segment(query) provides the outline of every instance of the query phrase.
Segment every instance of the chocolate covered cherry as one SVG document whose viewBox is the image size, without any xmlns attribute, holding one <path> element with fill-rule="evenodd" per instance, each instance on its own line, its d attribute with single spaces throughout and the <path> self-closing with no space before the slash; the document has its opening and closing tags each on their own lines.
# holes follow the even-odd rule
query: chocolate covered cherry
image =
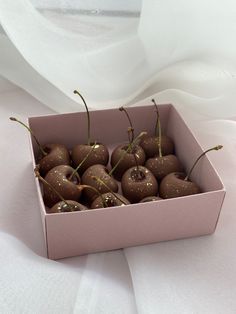
<svg viewBox="0 0 236 314">
<path fill-rule="evenodd" d="M 127 170 L 122 177 L 121 183 L 122 191 L 123 195 L 132 203 L 137 203 L 144 198 L 148 196 L 150 196 L 157 195 L 158 189 L 158 185 L 157 181 L 151 171 L 146 168 L 142 166 L 136 166 Z"/>
<path fill-rule="evenodd" d="M 176 156 L 171 154 L 172 155 L 161 156 L 163 157 L 158 156 L 151 158 L 150 158 L 146 161 L 145 166 L 146 167 L 152 172 L 158 181 L 161 181 L 164 177 L 170 173 L 175 172 L 181 172 L 182 170 L 182 166 L 180 162 Z"/>
<path fill-rule="evenodd" d="M 83 96 L 76 90 L 73 92 L 78 95 L 82 100 L 86 109 L 88 126 L 87 133 L 87 144 L 80 144 L 75 146 L 72 150 L 71 155 L 74 167 L 76 167 L 86 158 L 86 160 L 80 168 L 79 172 L 82 173 L 89 167 L 95 164 L 101 164 L 106 166 L 108 162 L 109 158 L 109 154 L 108 150 L 106 146 L 100 143 L 97 143 L 94 148 L 94 152 L 88 156 L 88 155 L 91 150 L 94 143 L 91 143 L 90 128 L 90 116 L 88 108 L 85 100 Z M 87 159 L 86 156 L 87 156 L 89 157 Z"/>
<path fill-rule="evenodd" d="M 160 134 L 160 132 L 158 135 L 158 124 L 160 124 L 160 118 L 158 109 L 156 103 L 154 99 L 152 99 L 153 104 L 154 103 L 156 110 L 157 118 L 155 128 L 155 132 L 154 136 L 150 136 L 148 135 L 144 137 L 143 138 L 140 143 L 140 145 L 143 149 L 145 152 L 147 158 L 148 158 L 154 157 L 158 152 L 158 148 L 160 144 L 163 156 L 171 154 L 173 154 L 174 150 L 174 144 L 171 138 L 165 135 Z"/>
<path fill-rule="evenodd" d="M 40 172 L 44 177 L 48 171 L 57 166 L 62 165 L 70 165 L 70 156 L 68 151 L 65 145 L 59 144 L 48 144 L 43 146 L 43 148 L 47 154 L 46 156 L 39 159 L 38 163 L 40 166 Z"/>
<path fill-rule="evenodd" d="M 150 158 L 146 161 L 145 165 L 154 175 L 158 181 L 161 181 L 164 177 L 170 173 L 174 172 L 178 172 L 182 171 L 182 167 L 180 162 L 176 156 L 172 154 L 170 154 L 163 156 L 162 143 L 163 138 L 162 136 L 162 132 L 160 118 L 159 114 L 158 109 L 154 100 L 153 100 L 156 107 L 157 116 L 158 136 L 157 152 L 156 156 Z"/>
<path fill-rule="evenodd" d="M 174 173 L 169 174 L 161 181 L 159 189 L 159 193 L 160 197 L 165 198 L 172 198 L 196 194 L 201 192 L 200 187 L 189 179 L 193 170 L 200 159 L 208 152 L 214 150 L 219 150 L 224 146 L 220 145 L 219 145 L 217 146 L 209 149 L 202 153 L 197 159 L 188 173 L 187 176 L 183 173 L 176 172 Z"/>
<path fill-rule="evenodd" d="M 67 165 L 61 165 L 56 167 L 55 167 L 49 171 L 45 177 L 45 180 L 66 200 L 73 200 L 77 201 L 80 197 L 81 193 L 80 178 L 76 172 L 70 180 L 71 173 L 75 172 L 73 168 Z M 59 196 L 47 185 L 43 184 L 43 197 L 45 204 L 49 207 L 51 207 L 61 200 Z"/>
<path fill-rule="evenodd" d="M 123 196 L 117 193 L 113 193 L 107 192 L 109 193 L 105 193 L 95 199 L 92 203 L 90 208 L 93 209 L 111 207 L 118 206 L 122 206 L 130 204 L 130 202 Z"/>
<path fill-rule="evenodd" d="M 157 153 L 157 148 L 159 144 L 159 137 L 155 135 L 156 136 L 150 136 L 148 135 L 144 137 L 140 143 L 140 145 L 143 149 L 145 153 L 147 158 L 149 158 L 154 157 Z M 174 152 L 174 144 L 173 142 L 168 136 L 162 135 L 162 140 L 161 147 L 163 152 L 163 156 L 171 154 Z"/>
<path fill-rule="evenodd" d="M 118 165 L 114 171 L 113 174 L 116 179 L 120 181 L 122 177 L 122 176 L 126 170 L 134 166 L 138 163 L 138 165 L 144 165 L 146 158 L 145 154 L 143 149 L 138 145 L 133 146 L 129 151 L 127 151 L 128 147 L 128 144 L 122 144 L 115 148 L 111 156 L 111 166 L 114 167 L 119 161 L 122 157 L 124 155 L 123 159 L 122 160 Z"/>
<path fill-rule="evenodd" d="M 55 213 L 68 212 L 85 210 L 88 208 L 87 207 L 75 201 L 71 200 L 65 200 L 58 190 L 56 190 L 54 186 L 42 177 L 39 172 L 39 165 L 37 165 L 34 170 L 35 176 L 43 183 L 44 187 L 48 187 L 49 188 L 57 195 L 60 200 L 59 202 L 54 205 L 50 208 L 46 208 L 47 213 Z"/>
<path fill-rule="evenodd" d="M 39 142 L 37 138 L 31 128 L 30 128 L 25 124 L 19 120 L 11 116 L 9 120 L 17 122 L 27 129 L 31 134 L 35 141 L 39 149 L 40 154 L 39 155 L 37 159 L 39 159 L 37 161 L 40 166 L 40 175 L 45 176 L 48 171 L 56 166 L 61 165 L 70 165 L 70 158 L 69 153 L 65 145 L 59 144 L 47 144 L 42 146 Z"/>
<path fill-rule="evenodd" d="M 96 164 L 100 164 L 106 166 L 108 162 L 109 158 L 109 153 L 107 147 L 102 144 L 97 143 L 94 148 L 94 149 L 93 153 L 89 155 L 89 156 L 80 168 L 79 173 L 83 174 L 82 173 L 91 166 Z M 75 146 L 72 150 L 71 155 L 74 166 L 75 167 L 77 167 L 89 153 L 92 149 L 93 145 L 93 143 L 89 143 L 91 144 L 80 144 Z"/>
<path fill-rule="evenodd" d="M 162 132 L 160 119 L 157 107 L 155 103 L 157 115 L 158 137 L 157 152 L 156 156 L 150 158 L 146 161 L 145 165 L 154 175 L 158 181 L 161 181 L 164 177 L 170 173 L 174 172 L 178 172 L 182 171 L 182 167 L 178 159 L 175 155 L 171 154 L 170 154 L 163 156 L 162 143 L 163 138 L 162 136 Z"/>
<path fill-rule="evenodd" d="M 107 168 L 103 165 L 98 164 L 96 165 L 90 166 L 83 174 L 81 180 L 82 180 L 82 184 L 85 184 L 93 187 L 101 193 L 105 193 L 111 190 L 114 192 L 118 192 L 118 185 L 115 179 L 109 175 Z M 86 189 L 84 192 L 85 197 L 88 202 L 91 202 L 98 196 L 96 192 L 91 189 Z M 100 179 L 103 183 L 102 185 L 100 181 L 94 180 L 93 176 L 95 176 Z"/>
<path fill-rule="evenodd" d="M 89 209 L 85 206 L 75 201 L 69 200 L 65 200 L 67 201 L 61 201 L 55 204 L 54 206 L 47 210 L 47 213 L 61 213 L 65 212 L 82 211 L 87 210 Z"/>
<path fill-rule="evenodd" d="M 187 180 L 186 182 L 185 178 L 186 176 L 185 174 L 180 172 L 175 172 L 177 173 L 171 173 L 169 174 L 161 181 L 159 189 L 159 195 L 164 199 L 177 197 L 191 195 L 195 194 L 200 193 L 200 188 L 194 182 Z"/>
<path fill-rule="evenodd" d="M 127 111 L 123 106 L 118 109 L 122 112 L 124 112 L 128 120 L 130 125 L 128 128 L 128 135 L 129 143 L 127 144 L 122 144 L 116 147 L 113 151 L 111 157 L 111 164 L 112 168 L 116 168 L 113 170 L 113 174 L 116 179 L 120 181 L 125 171 L 131 167 L 137 165 L 144 165 L 146 158 L 145 152 L 144 151 L 140 145 L 138 145 L 138 141 L 140 141 L 142 137 L 134 139 L 134 129 L 129 115 Z M 146 136 L 146 132 L 142 132 L 145 133 Z M 143 133 L 142 138 L 144 135 Z"/>
</svg>

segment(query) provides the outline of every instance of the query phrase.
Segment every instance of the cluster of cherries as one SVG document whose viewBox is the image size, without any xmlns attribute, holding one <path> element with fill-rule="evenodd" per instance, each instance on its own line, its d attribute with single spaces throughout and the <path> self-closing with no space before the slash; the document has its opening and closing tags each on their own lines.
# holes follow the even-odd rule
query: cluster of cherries
<svg viewBox="0 0 236 314">
<path fill-rule="evenodd" d="M 132 203 L 146 202 L 196 194 L 201 192 L 199 186 L 189 179 L 193 169 L 201 157 L 211 150 L 218 150 L 223 147 L 219 145 L 207 150 L 198 157 L 188 174 L 183 173 L 183 167 L 174 153 L 174 143 L 168 136 L 162 135 L 160 118 L 157 106 L 154 99 L 152 100 L 157 117 L 154 135 L 150 135 L 143 131 L 135 138 L 134 129 L 129 115 L 124 106 L 118 109 L 125 113 L 129 121 L 128 134 L 128 143 L 121 144 L 112 151 L 110 160 L 111 170 L 108 169 L 109 153 L 105 145 L 91 141 L 90 132 L 90 117 L 87 105 L 83 97 L 78 91 L 74 91 L 82 100 L 86 108 L 88 123 L 88 139 L 87 144 L 78 144 L 70 151 L 62 144 L 49 144 L 42 146 L 31 129 L 22 122 L 15 118 L 9 118 L 19 123 L 28 129 L 38 146 L 40 152 L 35 170 L 35 175 L 42 183 L 43 197 L 47 213 L 67 212 L 126 205 Z M 121 188 L 122 194 L 118 193 Z"/>
</svg>

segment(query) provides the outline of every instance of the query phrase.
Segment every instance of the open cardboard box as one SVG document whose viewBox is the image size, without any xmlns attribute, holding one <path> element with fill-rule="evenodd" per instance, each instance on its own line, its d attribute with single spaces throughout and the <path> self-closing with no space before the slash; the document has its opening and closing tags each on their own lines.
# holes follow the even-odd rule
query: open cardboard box
<svg viewBox="0 0 236 314">
<path fill-rule="evenodd" d="M 211 234 L 215 231 L 225 194 L 225 189 L 217 173 L 209 160 L 206 156 L 200 160 L 192 174 L 192 179 L 201 187 L 202 193 L 190 196 L 137 204 L 78 212 L 47 214 L 44 205 L 38 180 L 36 178 L 36 184 L 40 203 L 43 226 L 48 258 L 56 259 L 96 252 L 116 249 L 163 241 Z M 70 150 L 74 145 L 87 142 L 87 118 L 85 112 L 74 113 L 53 115 L 29 118 L 29 125 L 35 133 L 42 144 L 53 143 L 64 143 Z M 161 105 L 159 108 L 163 132 L 172 138 L 175 144 L 175 152 L 187 171 L 195 160 L 203 151 L 193 134 L 173 105 Z M 117 109 L 90 111 L 92 128 L 91 133 L 94 139 L 107 145 L 111 148 L 120 143 L 127 142 L 127 118 Z M 133 122 L 136 135 L 145 130 L 150 134 L 154 134 L 154 129 L 156 117 L 153 105 L 147 105 L 146 101 L 128 109 Z M 38 149 L 35 143 L 31 141 L 34 168 L 37 161 Z M 213 147 L 218 143 L 212 143 Z"/>
</svg>

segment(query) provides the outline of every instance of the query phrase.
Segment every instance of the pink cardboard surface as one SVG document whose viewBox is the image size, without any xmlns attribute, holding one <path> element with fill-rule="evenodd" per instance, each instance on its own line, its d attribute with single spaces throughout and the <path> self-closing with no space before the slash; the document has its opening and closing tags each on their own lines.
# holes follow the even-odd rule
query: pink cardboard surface
<svg viewBox="0 0 236 314">
<path fill-rule="evenodd" d="M 215 230 L 224 198 L 225 192 L 223 185 L 216 171 L 208 158 L 203 157 L 192 174 L 192 179 L 200 186 L 203 193 L 190 196 L 139 204 L 69 213 L 47 214 L 43 202 L 38 179 L 36 182 L 38 191 L 45 237 L 49 258 L 56 259 L 95 252 L 122 248 L 156 242 L 210 234 Z M 63 143 L 70 149 L 77 144 L 86 142 L 87 130 L 86 112 L 29 118 L 29 124 L 42 144 L 51 143 Z M 160 105 L 159 109 L 164 133 L 170 136 L 175 142 L 176 154 L 184 165 L 186 171 L 190 168 L 194 161 L 203 151 L 193 134 L 174 107 L 170 105 Z M 127 119 L 118 109 L 91 111 L 92 136 L 95 140 L 106 144 L 111 148 L 116 144 L 127 141 Z M 147 105 L 147 100 L 137 106 L 129 108 L 129 112 L 132 118 L 136 135 L 145 129 L 150 135 L 154 133 L 155 122 L 156 118 L 153 107 Z M 32 142 L 33 163 L 35 167 L 37 152 L 36 145 Z"/>
</svg>

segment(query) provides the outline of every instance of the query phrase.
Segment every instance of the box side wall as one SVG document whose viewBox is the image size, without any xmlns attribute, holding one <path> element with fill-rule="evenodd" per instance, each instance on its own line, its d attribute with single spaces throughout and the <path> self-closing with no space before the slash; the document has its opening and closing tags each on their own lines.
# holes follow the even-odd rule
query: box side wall
<svg viewBox="0 0 236 314">
<path fill-rule="evenodd" d="M 207 193 L 181 198 L 141 204 L 84 212 L 69 214 L 58 214 L 53 216 L 47 215 L 48 241 L 49 257 L 53 259 L 57 259 L 65 257 L 85 254 L 93 252 L 103 251 L 156 242 L 209 234 L 214 232 L 224 195 L 223 191 Z"/>
<path fill-rule="evenodd" d="M 39 199 L 40 207 L 40 212 L 42 223 L 44 238 L 45 245 L 47 252 L 47 256 L 48 254 L 47 241 L 47 232 L 45 214 L 46 214 L 44 205 L 42 197 L 41 191 L 38 180 L 36 180 L 35 183 L 36 188 Z M 32 157 L 32 173 L 34 173 L 35 165 L 36 167 L 35 161 L 32 142 L 32 138 L 33 137 L 29 136 L 29 141 L 30 149 Z"/>
</svg>

